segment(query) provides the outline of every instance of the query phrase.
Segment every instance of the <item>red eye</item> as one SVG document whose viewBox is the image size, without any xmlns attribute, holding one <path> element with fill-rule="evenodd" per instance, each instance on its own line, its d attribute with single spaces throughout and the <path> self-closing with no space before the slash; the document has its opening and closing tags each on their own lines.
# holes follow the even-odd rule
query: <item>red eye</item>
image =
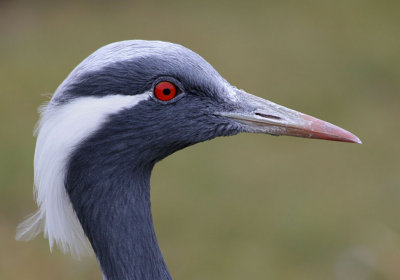
<svg viewBox="0 0 400 280">
<path fill-rule="evenodd" d="M 166 81 L 164 81 L 157 84 L 154 89 L 154 94 L 156 98 L 162 101 L 168 101 L 172 99 L 176 96 L 177 92 L 177 88 L 173 83 Z"/>
</svg>

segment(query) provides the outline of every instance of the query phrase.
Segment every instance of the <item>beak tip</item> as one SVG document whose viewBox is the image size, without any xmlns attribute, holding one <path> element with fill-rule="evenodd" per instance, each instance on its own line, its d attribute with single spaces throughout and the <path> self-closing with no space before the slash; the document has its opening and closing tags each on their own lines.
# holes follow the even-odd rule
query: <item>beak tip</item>
<svg viewBox="0 0 400 280">
<path fill-rule="evenodd" d="M 309 123 L 308 131 L 312 131 L 311 138 L 316 138 L 320 139 L 351 143 L 362 144 L 362 141 L 356 136 L 352 133 L 335 125 L 307 115 L 303 114 L 303 119 L 308 121 Z"/>
<path fill-rule="evenodd" d="M 361 144 L 363 144 L 361 140 L 356 136 L 354 134 L 354 139 L 352 139 L 352 143 Z"/>
</svg>

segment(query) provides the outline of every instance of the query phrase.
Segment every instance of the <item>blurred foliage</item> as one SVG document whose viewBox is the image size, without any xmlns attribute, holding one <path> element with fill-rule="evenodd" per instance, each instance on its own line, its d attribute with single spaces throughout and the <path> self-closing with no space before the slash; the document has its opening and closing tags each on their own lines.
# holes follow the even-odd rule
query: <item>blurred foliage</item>
<svg viewBox="0 0 400 280">
<path fill-rule="evenodd" d="M 51 93 L 78 63 L 96 49 L 110 42 L 129 39 L 156 39 L 180 43 L 196 51 L 206 59 L 231 83 L 250 92 L 281 104 L 332 122 L 353 132 L 363 140 L 363 145 L 260 135 L 243 135 L 227 138 L 221 138 L 180 151 L 157 165 L 152 178 L 152 200 L 155 223 L 160 244 L 174 279 L 306 279 L 365 280 L 400 279 L 400 188 L 399 183 L 400 151 L 398 145 L 400 134 L 400 2 L 387 0 L 289 1 L 177 1 L 131 1 L 79 1 L 23 2 L 2 0 L 0 4 L 0 116 L 1 123 L 0 172 L 0 279 L 100 279 L 101 275 L 94 256 L 78 261 L 57 251 L 49 253 L 47 241 L 40 237 L 28 243 L 14 241 L 15 228 L 19 222 L 36 208 L 32 199 L 34 139 L 31 132 L 38 118 L 37 107 L 48 99 L 43 94 Z"/>
</svg>

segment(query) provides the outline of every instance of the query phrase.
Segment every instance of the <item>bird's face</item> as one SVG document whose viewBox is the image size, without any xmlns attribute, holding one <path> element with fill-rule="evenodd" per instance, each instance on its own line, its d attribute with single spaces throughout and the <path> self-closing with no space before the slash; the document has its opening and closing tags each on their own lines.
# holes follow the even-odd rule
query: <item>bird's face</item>
<svg viewBox="0 0 400 280">
<path fill-rule="evenodd" d="M 122 149 L 126 147 L 136 147 L 147 160 L 156 161 L 184 147 L 220 136 L 234 135 L 241 132 L 264 133 L 275 135 L 287 135 L 352 142 L 359 142 L 358 138 L 346 131 L 335 126 L 247 93 L 229 84 L 213 67 L 197 54 L 179 45 L 162 42 L 136 41 L 128 41 L 109 45 L 92 54 L 78 66 L 61 86 L 53 98 L 53 103 L 62 106 L 88 99 L 102 100 L 106 104 L 108 98 L 119 99 L 114 109 L 107 108 L 102 116 L 108 115 L 104 122 L 89 130 L 95 131 L 91 145 L 96 145 L 95 141 L 104 143 L 108 140 Z M 87 111 L 98 110 L 91 108 L 91 103 L 87 102 Z"/>
<path fill-rule="evenodd" d="M 145 140 L 153 152 L 160 156 L 164 156 L 189 145 L 216 137 L 236 134 L 242 132 L 268 133 L 274 135 L 287 135 L 352 142 L 359 142 L 358 138 L 346 131 L 335 126 L 247 93 L 232 86 L 218 74 L 215 69 L 197 54 L 179 45 L 161 42 L 132 41 L 109 45 L 96 52 L 77 67 L 73 78 L 67 85 L 62 95 L 56 95 L 54 99 L 61 103 L 85 97 L 99 98 L 113 96 L 124 96 L 141 97 L 141 101 L 136 104 L 123 110 L 116 109 L 108 124 L 115 129 L 119 126 L 122 137 L 134 137 L 137 142 Z"/>
<path fill-rule="evenodd" d="M 63 249 L 78 252 L 85 246 L 82 229 L 70 204 L 70 200 L 79 206 L 89 192 L 91 186 L 116 185 L 122 174 L 135 174 L 132 169 L 143 168 L 150 171 L 155 162 L 184 147 L 220 136 L 234 135 L 241 132 L 264 133 L 275 135 L 288 135 L 360 143 L 359 139 L 351 133 L 333 125 L 254 96 L 236 88 L 223 79 L 213 67 L 197 54 L 179 45 L 155 41 L 125 41 L 108 45 L 95 52 L 78 65 L 58 88 L 49 103 L 44 109 L 38 127 L 38 135 L 35 153 L 35 183 L 40 211 L 25 224 L 19 237 L 30 237 L 38 233 L 37 228 L 43 227 L 52 244 L 56 241 Z M 91 194 L 89 201 L 94 199 L 93 193 L 101 197 L 103 193 L 96 191 Z M 110 184 L 109 178 L 116 180 Z M 70 197 L 66 197 L 65 188 Z"/>
</svg>

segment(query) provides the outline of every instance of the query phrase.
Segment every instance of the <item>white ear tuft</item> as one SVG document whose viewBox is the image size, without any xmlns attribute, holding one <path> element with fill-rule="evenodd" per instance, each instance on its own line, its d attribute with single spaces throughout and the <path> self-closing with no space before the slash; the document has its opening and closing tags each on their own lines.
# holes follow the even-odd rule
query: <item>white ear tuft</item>
<svg viewBox="0 0 400 280">
<path fill-rule="evenodd" d="M 42 108 L 41 117 L 36 130 L 37 136 L 34 164 L 35 195 L 39 210 L 25 221 L 19 225 L 16 236 L 17 240 L 30 240 L 43 231 L 45 235 L 49 240 L 51 250 L 54 244 L 58 245 L 63 252 L 71 252 L 74 256 L 79 256 L 87 252 L 91 252 L 91 248 L 88 242 L 81 225 L 74 211 L 65 187 L 66 166 L 71 155 L 79 144 L 101 127 L 109 116 L 127 108 L 132 108 L 141 101 L 149 98 L 151 93 L 146 91 L 145 93 L 131 96 L 127 95 L 113 95 L 101 97 L 84 97 L 76 98 L 64 104 L 55 105 L 50 102 L 46 107 Z"/>
</svg>

